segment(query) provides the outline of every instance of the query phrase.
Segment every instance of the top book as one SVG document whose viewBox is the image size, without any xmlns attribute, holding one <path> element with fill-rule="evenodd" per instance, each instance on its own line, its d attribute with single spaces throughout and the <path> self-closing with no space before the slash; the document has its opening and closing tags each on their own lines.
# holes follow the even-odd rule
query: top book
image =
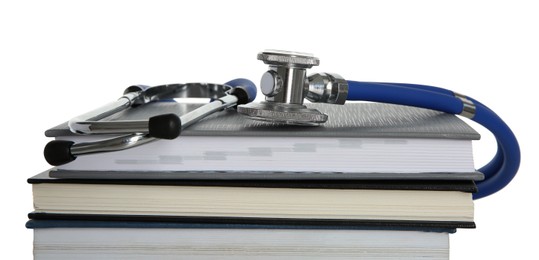
<svg viewBox="0 0 539 260">
<path fill-rule="evenodd" d="M 56 177 L 79 177 L 83 178 L 112 176 L 132 178 L 225 179 L 395 179 L 403 178 L 432 179 L 465 179 L 482 180 L 482 174 L 475 171 L 472 150 L 472 141 L 480 138 L 479 134 L 456 116 L 435 111 L 412 107 L 375 103 L 352 103 L 341 106 L 320 104 L 307 104 L 308 107 L 316 108 L 330 117 L 326 123 L 318 127 L 290 126 L 254 121 L 231 110 L 227 110 L 214 114 L 182 131 L 182 135 L 174 140 L 158 140 L 145 145 L 121 151 L 80 156 L 75 161 L 58 167 L 55 172 Z M 198 104 L 182 104 L 171 102 L 159 102 L 146 105 L 143 109 L 131 109 L 105 119 L 110 120 L 138 120 L 165 113 L 183 114 L 196 108 Z M 103 139 L 103 135 L 76 135 L 70 132 L 65 123 L 46 131 L 46 136 L 62 140 L 70 140 L 78 143 Z"/>
</svg>

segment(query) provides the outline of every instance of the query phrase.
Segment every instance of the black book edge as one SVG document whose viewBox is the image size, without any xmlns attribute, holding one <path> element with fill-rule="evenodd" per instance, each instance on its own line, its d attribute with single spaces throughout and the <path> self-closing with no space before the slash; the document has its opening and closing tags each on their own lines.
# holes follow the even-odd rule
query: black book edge
<svg viewBox="0 0 539 260">
<path fill-rule="evenodd" d="M 111 215 L 89 214 L 70 214 L 52 213 L 32 212 L 27 215 L 32 220 L 55 220 L 54 224 L 71 225 L 68 223 L 61 223 L 61 221 L 76 221 L 70 224 L 75 224 L 80 225 L 84 222 L 91 221 L 101 225 L 109 225 L 113 223 L 123 223 L 122 225 L 137 227 L 146 226 L 151 227 L 152 223 L 160 223 L 155 225 L 171 226 L 178 225 L 204 227 L 212 228 L 221 226 L 227 228 L 233 226 L 247 228 L 283 228 L 306 229 L 373 229 L 410 230 L 444 230 L 441 232 L 447 232 L 454 233 L 457 228 L 468 228 L 472 229 L 477 227 L 474 222 L 452 221 L 434 221 L 412 220 L 353 220 L 331 219 L 305 219 L 271 218 L 233 217 L 200 217 L 168 216 L 130 215 Z"/>
<path fill-rule="evenodd" d="M 231 180 L 212 180 L 148 179 L 83 179 L 55 178 L 51 177 L 49 171 L 46 171 L 28 179 L 28 183 L 33 184 L 49 183 L 56 184 L 101 184 L 106 185 L 110 184 L 119 185 L 146 185 L 169 186 L 196 186 L 219 187 L 246 187 L 269 188 L 294 188 L 317 189 L 361 189 L 384 190 L 419 190 L 442 191 L 456 191 L 473 193 L 477 192 L 477 187 L 473 180 L 334 180 L 330 179 L 318 180 L 243 180 L 239 179 Z"/>
<path fill-rule="evenodd" d="M 125 228 L 148 229 L 156 228 L 175 229 L 252 229 L 281 229 L 304 230 L 384 230 L 407 231 L 438 232 L 453 233 L 457 232 L 455 228 L 422 227 L 416 226 L 368 226 L 364 225 L 358 226 L 306 225 L 273 225 L 251 224 L 215 224 L 199 222 L 195 223 L 169 222 L 152 222 L 130 221 L 107 221 L 85 220 L 62 220 L 40 219 L 31 219 L 26 222 L 25 227 L 29 229 L 58 228 Z"/>
</svg>

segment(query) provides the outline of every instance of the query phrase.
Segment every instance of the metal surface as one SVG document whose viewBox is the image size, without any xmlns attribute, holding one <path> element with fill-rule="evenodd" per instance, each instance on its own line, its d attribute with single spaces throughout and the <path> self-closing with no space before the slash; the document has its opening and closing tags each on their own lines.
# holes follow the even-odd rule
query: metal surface
<svg viewBox="0 0 539 260">
<path fill-rule="evenodd" d="M 266 72 L 262 75 L 260 86 L 261 91 L 265 96 L 272 97 L 276 95 L 280 92 L 281 92 L 283 85 L 282 79 L 281 78 L 276 71 L 270 70 Z"/>
<path fill-rule="evenodd" d="M 71 131 L 74 133 L 82 134 L 91 133 L 92 129 L 92 123 L 96 121 L 104 118 L 114 114 L 131 107 L 132 103 L 130 99 L 124 96 L 114 102 L 109 103 L 101 107 L 84 114 L 76 117 L 68 121 L 68 125 Z M 133 96 L 138 95 L 141 93 L 131 93 L 128 95 Z"/>
<path fill-rule="evenodd" d="M 274 102 L 290 104 L 302 104 L 306 93 L 308 89 L 306 74 L 306 70 L 302 69 L 282 67 L 270 67 L 270 71 L 266 72 L 273 76 L 278 77 L 277 81 L 281 81 L 280 85 L 278 89 L 271 92 L 273 95 L 270 96 L 266 95 L 266 101 L 270 102 Z M 263 77 L 261 84 L 261 89 L 269 89 L 265 82 Z"/>
<path fill-rule="evenodd" d="M 238 100 L 236 96 L 232 95 L 225 96 L 198 108 L 184 115 L 180 116 L 181 123 L 182 129 L 183 129 L 196 122 L 213 113 L 235 105 Z"/>
<path fill-rule="evenodd" d="M 320 63 L 319 59 L 308 53 L 295 52 L 278 50 L 266 50 L 258 54 L 257 57 L 258 60 L 262 60 L 266 64 L 276 66 L 280 66 L 302 68 L 310 68 L 313 66 L 318 66 Z"/>
<path fill-rule="evenodd" d="M 303 104 L 303 100 L 307 92 L 308 88 L 306 73 L 306 69 L 319 65 L 319 59 L 309 54 L 305 53 L 291 52 L 272 50 L 267 50 L 257 55 L 257 58 L 270 66 L 269 71 L 264 74 L 261 81 L 261 90 L 266 96 L 266 101 L 290 104 Z"/>
<path fill-rule="evenodd" d="M 308 100 L 315 103 L 322 103 L 337 104 L 341 105 L 345 103 L 348 95 L 348 84 L 346 80 L 338 74 L 332 73 L 315 73 L 308 77 L 309 86 L 308 91 L 306 98 Z"/>
<path fill-rule="evenodd" d="M 165 99 L 180 98 L 204 98 L 217 99 L 228 95 L 225 93 L 233 87 L 220 84 L 198 83 L 187 83 L 185 84 L 176 84 L 162 85 L 149 88 L 149 87 L 137 85 L 128 87 L 121 98 L 117 100 L 83 115 L 71 119 L 68 123 L 70 130 L 75 133 L 82 134 L 104 134 L 123 133 L 148 132 L 148 121 L 97 121 L 134 106 L 139 106 L 151 102 Z"/>
<path fill-rule="evenodd" d="M 258 53 L 257 58 L 265 63 L 269 65 L 269 70 L 263 74 L 260 86 L 262 93 L 266 96 L 265 101 L 258 104 L 252 104 L 243 105 L 238 107 L 238 112 L 246 115 L 253 119 L 281 123 L 297 125 L 319 125 L 327 120 L 327 116 L 315 109 L 310 109 L 304 106 L 303 102 L 309 90 L 309 84 L 306 69 L 319 65 L 320 61 L 311 54 L 305 53 L 270 50 Z"/>
<path fill-rule="evenodd" d="M 148 129 L 148 120 L 142 120 L 138 121 L 126 121 L 104 122 L 93 122 L 96 126 L 105 125 L 108 127 L 123 127 L 121 130 L 126 133 L 133 133 L 94 142 L 80 143 L 74 144 L 71 148 L 71 154 L 75 156 L 94 153 L 115 151 L 122 150 L 134 147 L 154 141 L 159 139 L 147 135 Z M 228 95 L 223 97 L 198 108 L 184 115 L 180 116 L 182 130 L 210 114 L 235 105 L 238 100 L 236 96 Z M 109 133 L 114 131 L 117 129 L 112 129 Z M 132 130 L 128 127 L 132 125 Z M 100 131 L 103 133 L 106 131 Z"/>
<path fill-rule="evenodd" d="M 142 145 L 157 139 L 150 137 L 143 133 L 135 133 L 133 134 L 125 135 L 108 139 L 97 141 L 84 143 L 80 143 L 74 144 L 71 148 L 71 154 L 75 156 L 94 153 L 116 151 L 122 150 Z"/>
<path fill-rule="evenodd" d="M 262 102 L 258 103 L 252 103 L 238 107 L 238 112 L 246 115 L 253 119 L 257 120 L 294 125 L 299 125 L 316 126 L 327 121 L 328 116 L 315 109 L 310 109 L 303 105 L 293 104 L 285 104 L 273 102 Z"/>
<path fill-rule="evenodd" d="M 77 133 L 82 134 L 89 134 L 87 133 L 96 134 L 105 134 L 124 133 L 128 133 L 147 132 L 148 126 L 148 121 L 83 121 L 76 124 L 77 129 Z M 82 132 L 81 127 L 86 127 Z"/>
<path fill-rule="evenodd" d="M 476 107 L 474 103 L 466 96 L 462 94 L 454 92 L 455 97 L 459 98 L 462 102 L 463 103 L 463 107 L 462 111 L 459 115 L 467 118 L 472 119 L 475 117 L 476 109 Z"/>
</svg>

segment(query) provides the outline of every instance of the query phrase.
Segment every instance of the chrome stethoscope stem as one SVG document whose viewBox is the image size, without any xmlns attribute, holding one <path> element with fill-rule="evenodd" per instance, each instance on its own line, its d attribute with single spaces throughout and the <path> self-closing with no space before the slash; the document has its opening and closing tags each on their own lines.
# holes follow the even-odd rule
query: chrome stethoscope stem
<svg viewBox="0 0 539 260">
<path fill-rule="evenodd" d="M 71 148 L 71 155 L 76 156 L 94 153 L 117 151 L 135 147 L 160 139 L 152 136 L 148 135 L 149 120 L 141 120 L 138 121 L 94 122 L 92 133 L 110 133 L 122 130 L 126 132 L 130 132 L 133 134 L 128 134 L 98 141 L 73 144 Z M 237 96 L 229 95 L 202 106 L 186 114 L 179 117 L 181 123 L 180 127 L 180 131 L 211 114 L 236 105 L 238 100 Z M 131 127 L 138 127 L 136 128 L 129 128 Z M 108 132 L 106 130 L 113 130 Z"/>
<path fill-rule="evenodd" d="M 63 140 L 55 140 L 48 143 L 45 148 L 44 153 L 46 160 L 52 165 L 58 166 L 75 160 L 77 156 L 86 154 L 124 150 L 154 141 L 158 139 L 173 139 L 179 136 L 182 130 L 209 115 L 218 111 L 253 101 L 256 95 L 256 87 L 251 81 L 243 79 L 237 79 L 224 84 L 195 83 L 163 85 L 149 88 L 145 86 L 130 86 L 121 98 L 92 111 L 72 119 L 67 123 L 72 133 L 89 135 L 98 134 L 123 134 L 110 138 L 96 141 L 79 143 Z M 131 107 L 138 106 L 151 102 L 167 99 L 177 98 L 178 97 L 203 98 L 211 98 L 211 102 L 183 115 L 165 114 L 152 117 L 147 120 L 111 121 L 99 121 Z"/>
</svg>

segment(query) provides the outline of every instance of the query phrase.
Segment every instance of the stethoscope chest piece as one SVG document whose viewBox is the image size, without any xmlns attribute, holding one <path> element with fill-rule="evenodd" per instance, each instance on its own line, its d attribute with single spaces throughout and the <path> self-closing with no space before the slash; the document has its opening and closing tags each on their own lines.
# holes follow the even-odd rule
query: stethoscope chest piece
<svg viewBox="0 0 539 260">
<path fill-rule="evenodd" d="M 248 116 L 249 118 L 257 120 L 292 125 L 299 125 L 316 126 L 327 121 L 328 117 L 327 115 L 322 113 L 316 109 L 307 108 L 306 106 L 298 104 L 291 104 L 271 102 L 264 101 L 259 103 L 251 103 L 247 105 L 238 106 L 238 112 Z"/>
<path fill-rule="evenodd" d="M 297 125 L 318 125 L 327 121 L 328 116 L 315 109 L 307 108 L 303 103 L 305 97 L 312 102 L 322 102 L 338 104 L 343 104 L 346 99 L 347 89 L 347 82 L 338 75 L 321 73 L 307 77 L 306 69 L 319 65 L 319 59 L 310 54 L 294 52 L 272 50 L 268 50 L 258 54 L 257 58 L 265 63 L 269 65 L 269 70 L 263 74 L 260 85 L 261 92 L 265 95 L 265 101 L 258 103 L 254 103 L 238 106 L 238 112 L 248 116 L 253 119 L 278 123 Z"/>
</svg>

